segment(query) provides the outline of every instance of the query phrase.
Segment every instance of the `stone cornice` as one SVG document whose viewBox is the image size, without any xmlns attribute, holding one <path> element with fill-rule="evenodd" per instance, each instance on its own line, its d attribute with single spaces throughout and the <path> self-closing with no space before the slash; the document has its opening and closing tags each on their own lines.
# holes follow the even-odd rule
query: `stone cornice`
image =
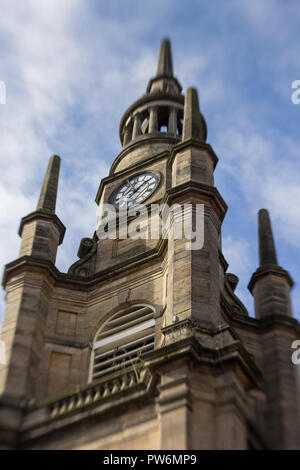
<svg viewBox="0 0 300 470">
<path fill-rule="evenodd" d="M 168 166 L 171 166 L 173 160 L 176 154 L 177 153 L 181 150 L 186 148 L 187 147 L 197 147 L 208 151 L 212 159 L 213 159 L 214 167 L 215 168 L 218 162 L 218 158 L 210 144 L 209 144 L 204 141 L 199 140 L 197 139 L 192 138 L 185 140 L 178 143 L 173 146 L 170 152 L 170 155 L 168 161 Z"/>
<path fill-rule="evenodd" d="M 182 90 L 182 87 L 179 82 L 177 78 L 172 76 L 166 75 L 158 75 L 149 80 L 149 82 L 147 88 L 147 94 L 149 94 L 151 89 L 152 84 L 157 81 L 165 79 L 169 81 L 171 81 L 175 82 L 179 90 L 179 94 Z"/>
<path fill-rule="evenodd" d="M 260 328 L 262 332 L 269 331 L 267 330 L 272 329 L 276 326 L 282 327 L 290 329 L 297 334 L 297 338 L 298 337 L 300 336 L 300 326 L 299 322 L 296 318 L 290 317 L 284 316 L 286 315 L 275 314 L 271 314 L 262 319 L 259 320 Z"/>
<path fill-rule="evenodd" d="M 194 336 L 189 336 L 152 351 L 145 353 L 142 357 L 146 367 L 153 372 L 157 371 L 163 365 L 171 361 L 176 360 L 188 355 L 193 360 L 210 366 L 214 365 L 223 367 L 232 362 L 238 362 L 251 383 L 253 385 L 260 388 L 262 373 L 245 349 L 240 341 L 236 340 L 231 343 L 220 348 L 210 348 L 202 346 Z M 219 330 L 216 330 L 219 335 Z"/>
<path fill-rule="evenodd" d="M 177 143 L 180 139 L 179 137 L 169 133 L 161 134 L 163 133 L 155 133 L 153 134 L 147 134 L 138 136 L 135 140 L 127 144 L 120 152 L 115 159 L 111 166 L 109 174 L 110 176 L 114 175 L 119 174 L 119 171 L 115 173 L 115 169 L 116 167 L 124 157 L 132 151 L 144 144 L 153 143 L 161 143 L 166 144 L 166 149 L 163 150 L 163 152 L 170 151 L 173 145 Z M 147 150 L 145 153 L 145 159 L 142 160 L 143 163 L 151 160 L 156 157 L 154 156 L 147 157 Z M 131 170 L 135 167 L 135 163 L 126 168 L 126 170 Z"/>
<path fill-rule="evenodd" d="M 21 238 L 22 236 L 22 232 L 25 224 L 32 221 L 41 219 L 44 220 L 52 221 L 57 227 L 59 231 L 60 235 L 59 244 L 61 244 L 63 240 L 66 228 L 56 214 L 49 213 L 44 210 L 36 210 L 21 219 L 20 225 L 18 233 Z"/>
<path fill-rule="evenodd" d="M 154 260 L 162 255 L 166 247 L 167 243 L 167 239 L 160 239 L 155 247 L 130 259 L 130 260 L 123 261 L 113 267 L 100 271 L 91 276 L 84 278 L 74 275 L 60 272 L 53 263 L 47 260 L 31 257 L 33 256 L 24 256 L 13 261 L 5 266 L 3 275 L 2 284 L 4 288 L 11 274 L 15 273 L 18 271 L 25 271 L 30 269 L 41 270 L 45 270 L 54 280 L 57 284 L 64 285 L 69 288 L 74 289 L 88 290 L 100 282 L 103 282 L 115 276 L 122 275 L 126 272 L 127 274 L 131 270 L 133 271 L 143 264 Z"/>
<path fill-rule="evenodd" d="M 171 205 L 168 203 L 176 202 L 176 199 L 184 196 L 187 194 L 192 195 L 196 195 L 198 194 L 206 196 L 213 201 L 217 210 L 218 210 L 221 221 L 224 219 L 228 207 L 216 187 L 196 182 L 189 181 L 180 185 L 167 189 L 165 197 L 162 202 Z"/>
<path fill-rule="evenodd" d="M 252 276 L 248 285 L 248 288 L 251 293 L 253 292 L 253 289 L 258 279 L 270 274 L 278 276 L 283 277 L 286 279 L 292 289 L 294 282 L 288 272 L 281 267 L 277 265 L 273 265 L 269 264 L 271 265 L 266 265 L 258 268 L 254 274 Z"/>
<path fill-rule="evenodd" d="M 258 333 L 263 333 L 277 326 L 290 329 L 300 336 L 300 324 L 297 319 L 283 315 L 277 314 L 272 314 L 262 319 L 253 318 L 249 316 L 247 317 L 241 314 L 233 313 L 231 307 L 225 298 L 223 293 L 221 293 L 221 305 L 228 318 L 228 321 L 230 325 L 244 329 L 250 329 L 254 330 Z"/>
<path fill-rule="evenodd" d="M 91 343 L 87 342 L 77 342 L 71 339 L 61 336 L 45 336 L 44 339 L 45 343 L 49 343 L 67 347 L 73 349 L 84 349 L 89 347 Z"/>
</svg>

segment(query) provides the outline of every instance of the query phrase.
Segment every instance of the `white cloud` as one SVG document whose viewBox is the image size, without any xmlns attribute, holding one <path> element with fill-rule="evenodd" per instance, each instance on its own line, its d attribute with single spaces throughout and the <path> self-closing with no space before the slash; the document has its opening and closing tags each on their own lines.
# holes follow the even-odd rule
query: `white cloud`
<svg viewBox="0 0 300 470">
<path fill-rule="evenodd" d="M 20 242 L 17 231 L 21 217 L 35 209 L 42 180 L 49 156 L 55 152 L 62 156 L 61 173 L 57 206 L 57 213 L 67 227 L 64 244 L 59 248 L 57 266 L 65 272 L 75 260 L 79 241 L 82 236 L 92 236 L 96 223 L 96 206 L 94 199 L 101 178 L 107 175 L 109 170 L 108 161 L 112 162 L 120 149 L 118 138 L 118 124 L 122 111 L 135 99 L 145 92 L 147 81 L 155 71 L 155 54 L 146 46 L 136 47 L 134 35 L 120 25 L 118 21 L 93 16 L 82 0 L 55 0 L 51 2 L 27 0 L 21 3 L 14 1 L 3 4 L 0 19 L 1 39 L 7 43 L 2 63 L 7 92 L 7 104 L 0 107 L 1 118 L 0 179 L 1 214 L 0 233 L 0 253 L 1 265 L 18 257 Z M 82 25 L 86 28 L 82 37 L 81 32 Z M 134 50 L 137 56 L 130 59 Z M 127 49 L 129 56 L 122 54 Z"/>
<path fill-rule="evenodd" d="M 253 256 L 249 241 L 242 238 L 235 238 L 230 235 L 223 236 L 222 245 L 222 251 L 229 266 L 227 271 L 234 274 L 239 277 L 239 283 L 235 293 L 245 305 L 249 313 L 253 315 L 253 303 L 251 295 L 246 289 L 248 283 L 250 278 L 251 259 Z"/>
<path fill-rule="evenodd" d="M 35 209 L 42 178 L 50 155 L 55 152 L 62 156 L 61 176 L 58 196 L 57 211 L 67 229 L 64 244 L 59 248 L 58 267 L 64 271 L 75 259 L 80 237 L 93 234 L 96 219 L 94 197 L 101 178 L 107 175 L 109 165 L 120 150 L 118 127 L 122 112 L 145 91 L 148 80 L 155 73 L 158 48 L 158 34 L 162 36 L 168 31 L 174 39 L 174 70 L 183 86 L 198 86 L 201 106 L 204 102 L 204 113 L 212 111 L 211 119 L 215 128 L 215 137 L 211 143 L 219 155 L 223 181 L 229 175 L 235 182 L 242 199 L 234 202 L 254 214 L 260 207 L 267 206 L 278 229 L 277 235 L 288 242 L 293 248 L 297 247 L 300 225 L 298 205 L 299 197 L 299 164 L 297 140 L 269 128 L 263 129 L 252 122 L 253 108 L 245 90 L 240 105 L 241 91 L 236 90 L 235 73 L 228 62 L 237 35 L 228 37 L 224 34 L 222 15 L 210 17 L 212 28 L 211 38 L 197 27 L 193 33 L 188 22 L 181 31 L 174 23 L 174 2 L 156 0 L 146 6 L 140 2 L 132 2 L 132 11 L 129 15 L 125 4 L 111 2 L 106 16 L 100 3 L 80 0 L 28 0 L 21 2 L 11 0 L 1 4 L 0 39 L 4 45 L 0 79 L 6 80 L 7 104 L 0 106 L 0 198 L 1 202 L 0 243 L 0 258 L 3 264 L 17 257 L 20 241 L 16 233 L 20 218 Z M 277 1 L 273 12 L 270 2 L 236 2 L 228 2 L 229 10 L 236 15 L 236 25 L 243 28 L 244 23 L 250 25 L 246 34 L 254 34 L 256 39 L 268 47 L 259 62 L 261 72 L 266 68 L 274 71 L 273 89 L 282 91 L 288 72 L 294 80 L 293 54 L 288 46 L 287 22 L 288 14 L 284 13 L 285 24 L 281 25 L 280 38 L 276 30 L 280 18 Z M 241 284 L 246 284 L 251 274 L 248 262 L 248 241 L 235 238 L 225 238 L 224 245 L 231 267 L 241 278 Z M 291 19 L 291 31 L 298 34 L 297 17 L 296 12 Z M 187 47 L 185 36 L 188 32 L 193 48 Z M 245 262 L 241 268 L 236 252 L 243 256 Z M 272 55 L 267 54 L 274 41 L 276 53 Z M 214 30 L 215 24 L 223 35 L 219 37 Z M 252 51 L 255 58 L 259 57 L 258 50 Z M 151 36 L 151 47 L 146 44 Z"/>
<path fill-rule="evenodd" d="M 241 276 L 241 274 L 248 273 L 249 268 L 251 264 L 250 262 L 251 256 L 250 246 L 248 241 L 244 239 L 234 239 L 232 236 L 228 235 L 223 237 L 222 246 L 222 250 L 225 257 L 229 265 L 228 271 L 238 275 L 238 272 Z"/>
<path fill-rule="evenodd" d="M 269 208 L 273 220 L 277 222 L 278 235 L 297 247 L 299 246 L 300 219 L 299 203 L 300 199 L 300 165 L 299 158 L 295 158 L 297 143 L 281 136 L 270 135 L 267 128 L 265 136 L 249 121 L 240 119 L 234 127 L 228 127 L 219 133 L 217 146 L 222 152 L 222 165 L 225 171 L 229 173 L 235 179 L 239 189 L 242 193 L 249 210 L 254 214 L 261 207 Z"/>
</svg>

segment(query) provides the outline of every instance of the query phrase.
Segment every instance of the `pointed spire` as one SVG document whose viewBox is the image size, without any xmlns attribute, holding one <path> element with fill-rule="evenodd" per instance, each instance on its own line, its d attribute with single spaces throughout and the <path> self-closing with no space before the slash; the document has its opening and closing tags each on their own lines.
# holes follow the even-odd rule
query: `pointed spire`
<svg viewBox="0 0 300 470">
<path fill-rule="evenodd" d="M 169 39 L 164 39 L 162 40 L 160 48 L 159 58 L 157 70 L 157 76 L 164 76 L 173 77 L 173 67 L 172 62 L 171 47 Z"/>
<path fill-rule="evenodd" d="M 161 93 L 175 95 L 181 95 L 182 88 L 180 84 L 173 74 L 173 70 L 171 50 L 171 45 L 169 39 L 163 39 L 160 48 L 158 64 L 157 69 L 156 76 L 150 79 L 147 88 L 147 93 Z"/>
<path fill-rule="evenodd" d="M 54 214 L 55 212 L 56 201 L 58 182 L 59 177 L 60 161 L 60 156 L 54 155 L 50 157 L 48 167 L 44 179 L 37 207 L 37 209 L 48 213 Z"/>
<path fill-rule="evenodd" d="M 271 223 L 268 211 L 265 209 L 261 209 L 258 214 L 259 239 L 259 256 L 260 266 L 262 267 L 269 264 L 277 265 L 277 259 L 274 241 L 272 230 Z"/>
<path fill-rule="evenodd" d="M 203 140 L 203 124 L 199 108 L 199 104 L 197 90 L 194 88 L 188 88 L 186 94 L 185 99 L 184 110 L 184 114 L 182 140 L 185 140 L 193 138 L 196 139 Z"/>
</svg>

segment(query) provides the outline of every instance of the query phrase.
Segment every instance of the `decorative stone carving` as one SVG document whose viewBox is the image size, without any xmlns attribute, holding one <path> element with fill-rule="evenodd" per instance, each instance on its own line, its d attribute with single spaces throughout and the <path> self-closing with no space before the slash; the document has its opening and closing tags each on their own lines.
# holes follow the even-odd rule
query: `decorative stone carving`
<svg viewBox="0 0 300 470">
<path fill-rule="evenodd" d="M 243 303 L 240 300 L 234 293 L 234 291 L 238 283 L 239 279 L 237 276 L 231 273 L 226 273 L 224 279 L 225 294 L 231 306 L 232 312 L 234 314 L 242 315 L 248 317 L 249 315 L 247 310 Z"/>
<path fill-rule="evenodd" d="M 87 277 L 94 273 L 95 266 L 95 261 L 94 256 L 97 250 L 97 241 L 95 237 L 94 239 L 85 237 L 81 240 L 77 255 L 81 259 L 76 262 L 72 264 L 68 271 L 69 274 L 77 275 L 83 277 Z"/>
</svg>

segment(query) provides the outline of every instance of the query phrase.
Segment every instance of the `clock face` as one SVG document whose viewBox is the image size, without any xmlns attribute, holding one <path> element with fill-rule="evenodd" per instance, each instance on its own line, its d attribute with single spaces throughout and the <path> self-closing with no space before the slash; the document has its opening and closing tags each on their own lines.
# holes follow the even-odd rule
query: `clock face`
<svg viewBox="0 0 300 470">
<path fill-rule="evenodd" d="M 128 208 L 135 205 L 140 204 L 150 196 L 155 190 L 158 184 L 158 178 L 154 173 L 147 172 L 136 176 L 126 180 L 126 181 L 117 191 L 115 195 L 113 203 L 119 210 Z"/>
</svg>

